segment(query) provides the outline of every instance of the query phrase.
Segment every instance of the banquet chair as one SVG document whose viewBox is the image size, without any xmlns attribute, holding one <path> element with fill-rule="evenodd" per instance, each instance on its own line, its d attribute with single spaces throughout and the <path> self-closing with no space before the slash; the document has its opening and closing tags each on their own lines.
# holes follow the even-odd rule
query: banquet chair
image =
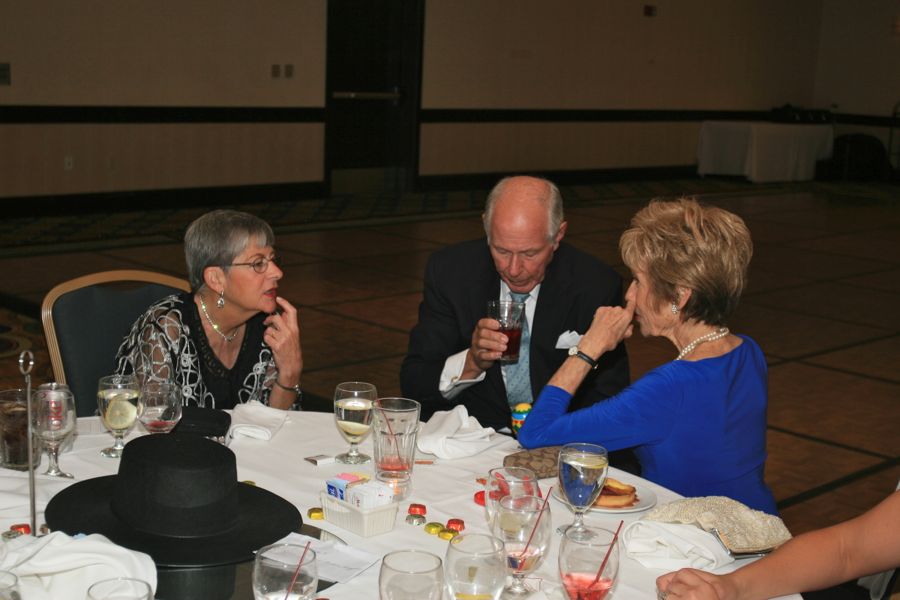
<svg viewBox="0 0 900 600">
<path fill-rule="evenodd" d="M 142 270 L 114 270 L 85 275 L 60 284 L 49 291 L 42 302 L 42 321 L 55 381 L 69 385 L 75 397 L 77 416 L 96 415 L 97 406 L 96 397 L 98 378 L 114 372 L 116 351 L 135 321 L 152 303 L 168 295 L 190 290 L 189 282 L 173 276 Z"/>
</svg>

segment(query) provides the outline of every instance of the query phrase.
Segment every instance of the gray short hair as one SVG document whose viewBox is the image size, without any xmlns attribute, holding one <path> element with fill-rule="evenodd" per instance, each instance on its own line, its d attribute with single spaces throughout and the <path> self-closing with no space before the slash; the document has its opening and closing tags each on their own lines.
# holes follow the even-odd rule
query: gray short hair
<svg viewBox="0 0 900 600">
<path fill-rule="evenodd" d="M 552 182 L 544 178 L 528 176 L 542 182 L 548 187 L 546 196 L 540 198 L 547 203 L 548 213 L 548 240 L 554 240 L 564 220 L 563 200 L 559 188 Z M 509 181 L 522 176 L 508 176 L 500 180 L 488 194 L 486 202 L 483 220 L 485 231 L 490 242 L 490 232 L 494 206 Z"/>
<path fill-rule="evenodd" d="M 187 229 L 184 240 L 185 257 L 191 289 L 195 292 L 204 286 L 203 272 L 207 267 L 230 265 L 237 256 L 246 249 L 253 236 L 260 247 L 274 246 L 274 234 L 270 226 L 263 220 L 248 213 L 223 209 L 206 213 L 192 222 Z"/>
</svg>

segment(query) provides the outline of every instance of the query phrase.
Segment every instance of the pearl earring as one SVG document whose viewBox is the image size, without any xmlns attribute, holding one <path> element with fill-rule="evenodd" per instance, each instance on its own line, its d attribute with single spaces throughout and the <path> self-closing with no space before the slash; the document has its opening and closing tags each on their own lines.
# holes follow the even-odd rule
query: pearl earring
<svg viewBox="0 0 900 600">
<path fill-rule="evenodd" d="M 678 314 L 679 310 L 677 305 L 674 302 L 673 304 L 672 302 L 671 307 L 672 314 Z"/>
<path fill-rule="evenodd" d="M 225 304 L 224 295 L 224 290 L 220 292 L 219 297 L 216 302 L 217 307 L 220 309 L 224 308 Z"/>
</svg>

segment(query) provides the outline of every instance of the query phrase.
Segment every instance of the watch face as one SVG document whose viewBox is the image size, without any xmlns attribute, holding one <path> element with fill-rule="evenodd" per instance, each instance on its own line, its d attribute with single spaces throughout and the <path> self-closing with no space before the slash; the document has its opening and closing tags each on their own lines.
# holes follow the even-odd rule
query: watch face
<svg viewBox="0 0 900 600">
<path fill-rule="evenodd" d="M 578 352 L 578 348 L 577 346 L 573 346 L 569 348 L 568 353 L 569 356 L 576 356 Z"/>
</svg>

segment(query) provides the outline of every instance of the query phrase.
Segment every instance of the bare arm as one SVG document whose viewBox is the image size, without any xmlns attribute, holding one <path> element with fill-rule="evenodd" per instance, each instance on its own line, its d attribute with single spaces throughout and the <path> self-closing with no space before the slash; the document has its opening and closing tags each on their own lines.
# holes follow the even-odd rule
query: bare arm
<svg viewBox="0 0 900 600">
<path fill-rule="evenodd" d="M 719 576 L 692 569 L 685 569 L 659 577 L 656 586 L 671 598 L 702 600 L 748 600 L 765 599 L 792 593 L 820 589 L 869 574 L 900 566 L 900 491 L 896 491 L 870 510 L 856 518 L 834 526 L 810 532 L 796 537 L 768 556 L 727 575 Z"/>
</svg>

